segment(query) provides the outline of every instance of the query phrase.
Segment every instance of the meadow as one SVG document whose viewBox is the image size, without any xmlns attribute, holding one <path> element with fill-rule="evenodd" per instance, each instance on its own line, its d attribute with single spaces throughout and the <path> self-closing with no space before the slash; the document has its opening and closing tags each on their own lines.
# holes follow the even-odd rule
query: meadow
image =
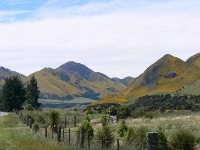
<svg viewBox="0 0 200 150">
<path fill-rule="evenodd" d="M 24 150 L 28 149 L 32 150 L 39 149 L 50 150 L 79 149 L 79 146 L 75 145 L 70 146 L 65 142 L 57 143 L 56 140 L 51 140 L 50 138 L 46 139 L 43 137 L 37 135 L 39 134 L 33 134 L 33 130 L 30 129 L 19 120 L 19 116 L 11 112 L 8 116 L 0 117 L 0 149 L 4 150 L 5 149 L 9 149 Z M 164 112 L 166 113 L 155 115 L 152 119 L 143 117 L 137 118 L 127 118 L 125 121 L 127 127 L 135 130 L 136 131 L 142 127 L 146 133 L 146 131 L 158 131 L 160 128 L 166 136 L 168 145 L 170 146 L 170 141 L 174 133 L 175 133 L 181 130 L 190 132 L 195 138 L 195 149 L 200 149 L 200 125 L 199 127 L 200 121 L 200 112 L 180 111 L 175 111 L 173 112 Z M 121 138 L 120 145 L 120 149 L 127 149 L 125 150 L 134 149 L 146 149 L 144 148 L 138 148 L 135 143 L 131 145 L 127 146 L 127 139 L 124 137 L 120 137 L 116 130 L 118 130 L 122 120 L 119 120 L 117 124 L 113 123 L 109 123 L 108 126 L 110 127 L 114 140 L 111 149 L 116 149 L 116 140 Z M 94 130 L 94 137 L 96 137 L 98 130 L 102 127 L 101 124 L 102 116 L 105 116 L 105 114 L 91 114 L 88 116 L 91 120 L 90 122 Z M 77 123 L 78 127 L 82 121 L 87 116 L 79 112 L 71 112 L 67 110 L 63 110 L 59 109 L 60 110 L 56 110 L 61 114 L 67 114 L 68 118 L 74 114 L 75 114 L 81 118 Z M 41 115 L 48 112 L 48 110 L 39 111 L 31 112 L 33 116 Z M 99 141 L 95 141 L 94 145 L 100 145 Z M 142 133 L 139 133 L 141 137 L 140 140 L 146 140 L 142 139 L 147 137 L 142 137 Z M 70 125 L 73 131 L 78 128 L 74 128 Z M 26 111 L 24 114 L 31 113 Z M 61 117 L 61 121 L 65 118 Z M 59 122 L 63 124 L 63 121 Z M 143 141 L 139 141 L 139 142 L 145 142 Z M 95 147 L 92 148 L 95 150 Z M 84 148 L 87 149 L 87 147 Z"/>
</svg>

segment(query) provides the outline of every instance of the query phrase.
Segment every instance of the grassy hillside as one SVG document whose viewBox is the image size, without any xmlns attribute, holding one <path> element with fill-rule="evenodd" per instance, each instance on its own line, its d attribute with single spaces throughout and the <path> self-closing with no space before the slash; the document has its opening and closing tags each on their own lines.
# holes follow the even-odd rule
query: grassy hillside
<svg viewBox="0 0 200 150">
<path fill-rule="evenodd" d="M 22 78 L 25 78 L 25 76 L 19 73 L 3 67 L 0 67 L 0 89 L 1 91 L 3 84 L 6 82 L 4 80 L 9 77 L 18 75 L 19 76 Z"/>
<path fill-rule="evenodd" d="M 198 53 L 192 56 L 188 59 L 187 60 L 186 62 L 189 64 L 192 64 L 197 66 L 200 67 L 200 53 Z"/>
<path fill-rule="evenodd" d="M 129 88 L 126 90 L 124 94 L 129 98 L 136 98 L 145 95 L 147 95 L 159 93 L 169 93 L 174 92 L 180 89 L 187 84 L 191 83 L 198 79 L 200 76 L 200 69 L 197 67 L 187 63 L 180 59 L 167 54 L 160 59 L 148 68 L 147 68 L 143 74 L 142 74 L 137 78 L 136 78 Z"/>
<path fill-rule="evenodd" d="M 78 63 L 72 62 L 68 62 L 55 69 L 49 68 L 45 68 L 39 71 L 34 73 L 35 76 L 38 82 L 39 90 L 40 88 L 41 93 L 40 97 L 44 99 L 65 99 L 69 100 L 80 97 L 88 98 L 93 99 L 99 99 L 99 98 L 108 94 L 118 93 L 122 93 L 125 89 L 127 87 L 123 84 L 119 82 L 115 82 L 113 81 L 105 75 L 98 73 L 95 72 L 83 65 Z M 26 84 L 30 79 L 32 75 L 31 75 L 23 81 L 25 82 Z"/>
<path fill-rule="evenodd" d="M 99 101 L 97 102 L 93 102 L 92 105 L 100 104 L 107 103 L 115 103 L 122 104 L 128 102 L 128 101 L 124 95 L 123 95 L 112 94 L 108 95 L 104 97 Z"/>
<path fill-rule="evenodd" d="M 32 131 L 28 129 L 23 125 L 20 124 L 18 118 L 15 114 L 9 114 L 9 115 L 4 117 L 0 117 L 0 149 L 3 150 L 37 150 L 35 149 L 42 150 L 57 150 L 55 149 L 63 150 L 68 148 L 62 144 L 58 144 L 54 141 L 48 141 L 35 135 Z"/>
</svg>

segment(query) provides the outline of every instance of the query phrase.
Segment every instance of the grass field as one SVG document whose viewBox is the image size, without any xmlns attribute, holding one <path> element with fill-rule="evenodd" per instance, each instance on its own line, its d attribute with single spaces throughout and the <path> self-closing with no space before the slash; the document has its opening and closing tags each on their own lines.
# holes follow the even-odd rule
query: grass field
<svg viewBox="0 0 200 150">
<path fill-rule="evenodd" d="M 76 98 L 78 99 L 68 100 L 61 100 L 47 99 L 39 99 L 39 103 L 52 103 L 57 104 L 66 103 L 64 104 L 69 103 L 80 103 L 78 104 L 85 103 L 91 103 L 96 101 L 98 100 L 94 100 L 86 98 Z"/>
<path fill-rule="evenodd" d="M 44 150 L 63 150 L 67 149 L 64 145 L 60 144 L 56 144 L 58 143 L 52 141 L 48 141 L 44 139 L 40 138 L 33 134 L 33 132 L 29 129 L 25 127 L 26 126 L 20 124 L 18 119 L 16 115 L 14 114 L 9 114 L 9 115 L 2 117 L 0 117 L 0 150 Z"/>
<path fill-rule="evenodd" d="M 46 99 L 39 99 L 39 103 L 42 103 L 41 108 L 63 108 L 61 109 L 68 108 L 79 107 L 90 104 L 90 103 L 95 102 L 98 100 L 94 100 L 86 98 L 76 98 L 78 99 L 68 100 L 62 100 Z"/>
</svg>

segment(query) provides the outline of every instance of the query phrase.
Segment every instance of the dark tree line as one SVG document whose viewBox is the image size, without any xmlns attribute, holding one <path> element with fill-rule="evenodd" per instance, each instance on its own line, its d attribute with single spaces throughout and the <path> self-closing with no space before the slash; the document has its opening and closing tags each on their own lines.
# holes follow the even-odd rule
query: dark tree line
<svg viewBox="0 0 200 150">
<path fill-rule="evenodd" d="M 166 111 L 167 110 L 171 111 L 176 110 L 183 110 L 200 111 L 200 95 L 178 95 L 172 96 L 169 94 L 165 94 L 167 95 L 148 95 L 137 98 L 134 103 L 126 105 L 122 105 L 122 106 L 113 103 L 111 104 L 106 104 L 90 105 L 84 110 L 90 113 L 96 112 L 100 113 L 102 112 L 107 113 L 108 108 L 112 108 L 110 112 L 111 115 L 117 115 L 119 119 L 120 118 L 126 118 L 130 116 L 133 117 L 140 117 L 145 115 L 149 113 L 150 112 L 158 112 L 162 113 Z"/>
<path fill-rule="evenodd" d="M 22 106 L 25 105 L 29 105 L 33 108 L 37 109 L 40 105 L 38 102 L 39 94 L 39 89 L 37 85 L 37 81 L 34 76 L 34 74 L 32 77 L 29 84 L 25 87 L 24 86 L 19 76 L 17 75 L 18 76 L 7 77 L 9 78 L 5 79 L 5 83 L 3 86 L 0 97 L 0 110 L 8 112 L 13 110 L 14 109 L 22 109 Z"/>
</svg>

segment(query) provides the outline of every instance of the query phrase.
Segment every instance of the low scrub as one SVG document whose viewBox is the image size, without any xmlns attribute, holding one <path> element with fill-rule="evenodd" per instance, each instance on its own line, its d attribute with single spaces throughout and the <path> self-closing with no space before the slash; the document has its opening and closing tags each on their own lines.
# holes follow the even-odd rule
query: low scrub
<svg viewBox="0 0 200 150">
<path fill-rule="evenodd" d="M 195 148 L 195 136 L 190 132 L 186 130 L 181 130 L 176 132 L 171 136 L 170 141 L 170 145 L 172 149 L 176 149 L 189 150 L 194 150 Z"/>
</svg>

